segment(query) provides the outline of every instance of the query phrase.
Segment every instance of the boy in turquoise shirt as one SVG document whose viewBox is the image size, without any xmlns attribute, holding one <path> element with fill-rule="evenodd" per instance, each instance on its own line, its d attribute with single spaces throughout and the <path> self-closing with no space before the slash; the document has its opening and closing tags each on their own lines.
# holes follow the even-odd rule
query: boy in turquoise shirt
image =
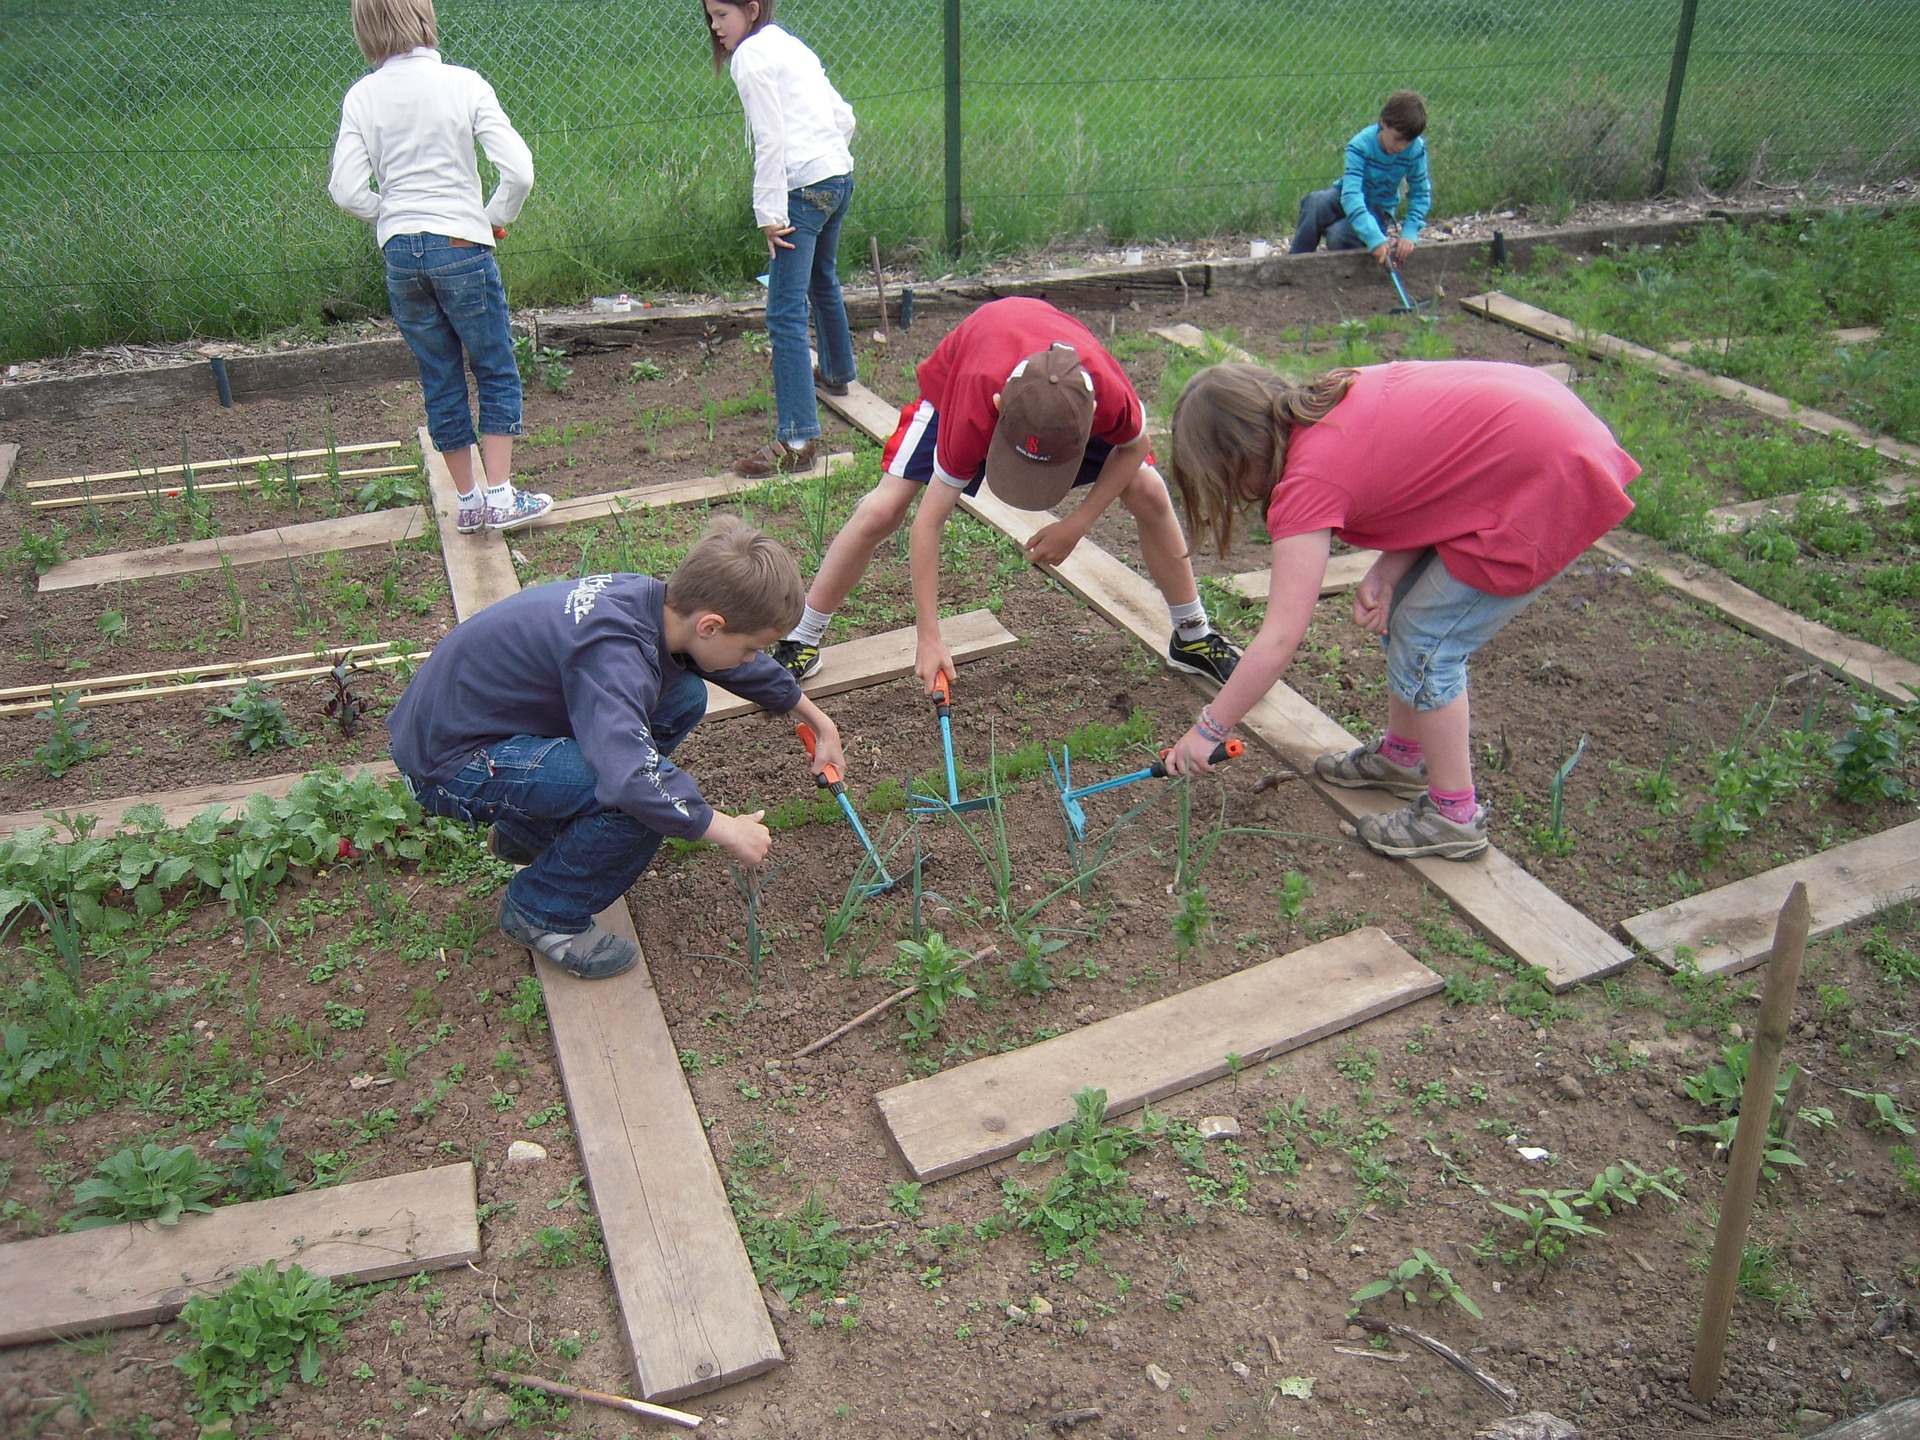
<svg viewBox="0 0 1920 1440">
<path fill-rule="evenodd" d="M 1294 254 L 1312 253 L 1324 239 L 1330 250 L 1368 248 L 1380 264 L 1398 264 L 1411 256 L 1430 207 L 1432 194 L 1424 138 L 1426 114 L 1423 98 L 1415 91 L 1403 90 L 1392 93 L 1382 110 L 1379 121 L 1356 134 L 1346 146 L 1344 175 L 1335 186 L 1308 194 L 1301 202 L 1298 227 L 1290 251 Z M 1403 181 L 1407 190 L 1407 210 L 1400 237 L 1392 239 L 1386 233 L 1398 205 Z"/>
</svg>

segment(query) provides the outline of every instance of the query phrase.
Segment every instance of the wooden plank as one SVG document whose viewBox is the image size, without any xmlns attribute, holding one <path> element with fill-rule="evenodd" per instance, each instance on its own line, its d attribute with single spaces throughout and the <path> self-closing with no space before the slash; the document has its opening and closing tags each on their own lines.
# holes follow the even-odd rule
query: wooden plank
<svg viewBox="0 0 1920 1440">
<path fill-rule="evenodd" d="M 56 565 L 40 577 L 37 588 L 41 593 L 208 571 L 304 556 L 399 544 L 424 534 L 429 512 L 419 505 L 303 523 L 255 532 L 82 558 Z"/>
<path fill-rule="evenodd" d="M 1677 969 L 1677 949 L 1686 946 L 1701 971 L 1724 974 L 1760 964 L 1770 952 L 1778 907 L 1796 882 L 1806 883 L 1811 911 L 1810 937 L 1816 937 L 1920 895 L 1920 820 L 1629 918 L 1622 927 L 1659 965 Z"/>
<path fill-rule="evenodd" d="M 933 1181 L 1015 1154 L 1039 1134 L 1074 1118 L 1074 1093 L 1089 1088 L 1106 1090 L 1109 1115 L 1121 1114 L 1227 1075 L 1229 1054 L 1254 1065 L 1439 991 L 1443 980 L 1405 952 L 1381 929 L 1368 926 L 1029 1047 L 988 1057 L 879 1093 L 875 1098 L 891 1137 L 916 1181 Z"/>
<path fill-rule="evenodd" d="M 1569 320 L 1495 291 L 1461 300 L 1464 308 L 1567 347 L 1644 364 L 1671 378 L 1686 380 L 1766 415 L 1838 437 L 1906 464 L 1920 463 L 1920 447 L 1881 436 L 1872 436 L 1850 421 L 1704 370 L 1654 350 L 1605 334 L 1586 332 Z"/>
<path fill-rule="evenodd" d="M 1708 569 L 1694 574 L 1665 561 L 1651 559 L 1613 536 L 1596 541 L 1594 548 L 1658 576 L 1666 584 L 1711 609 L 1737 627 L 1785 647 L 1897 705 L 1909 704 L 1920 692 L 1920 666 L 1890 652 L 1807 619 Z"/>
<path fill-rule="evenodd" d="M 703 503 L 762 488 L 771 483 L 791 483 L 819 477 L 852 464 L 855 457 L 848 451 L 822 457 L 810 470 L 790 473 L 776 481 L 744 478 L 730 473 L 555 501 L 551 510 L 528 529 L 539 530 L 595 519 L 633 510 Z"/>
<path fill-rule="evenodd" d="M 644 957 L 632 970 L 613 978 L 582 982 L 537 956 L 536 960 L 570 1111 L 605 1243 L 640 1394 L 649 1401 L 668 1402 L 712 1390 L 770 1369 L 785 1360 L 732 1215 L 706 1133 L 676 1058 L 675 1045 Z M 639 943 L 624 897 L 596 917 L 600 924 Z"/>
<path fill-rule="evenodd" d="M 817 390 L 818 401 L 876 442 L 884 444 L 898 426 L 901 412 L 858 381 L 849 384 L 847 396 L 836 396 Z"/>
<path fill-rule="evenodd" d="M 157 805 L 167 827 L 180 828 L 208 809 L 217 808 L 228 818 L 243 811 L 251 797 L 257 794 L 275 800 L 284 799 L 305 775 L 301 772 L 153 793 L 102 801 L 71 801 L 52 807 L 0 815 L 0 840 L 17 831 L 57 824 L 59 815 L 94 815 L 102 821 L 101 833 L 130 827 L 124 818 L 127 811 L 139 806 Z M 367 774 L 379 781 L 397 777 L 398 770 L 389 760 L 352 767 L 350 774 Z"/>
<path fill-rule="evenodd" d="M 520 585 L 504 538 L 499 532 L 487 529 L 465 536 L 457 531 L 458 492 L 442 455 L 433 448 L 427 429 L 420 428 L 419 440 L 428 473 L 432 502 L 439 529 L 442 549 L 457 620 L 465 620 L 496 600 L 517 592 Z M 471 455 L 475 484 L 484 484 L 480 455 L 476 446 Z"/>
<path fill-rule="evenodd" d="M 187 1216 L 172 1228 L 145 1221 L 0 1245 L 0 1290 L 9 1300 L 0 1310 L 0 1346 L 170 1320 L 196 1295 L 217 1293 L 230 1285 L 239 1269 L 270 1263 L 299 1265 L 315 1275 L 361 1283 L 464 1265 L 481 1255 L 473 1166 L 463 1163 L 218 1208 L 210 1214 Z"/>
<path fill-rule="evenodd" d="M 1667 354 L 1682 358 L 1698 354 L 1714 354 L 1724 357 L 1731 347 L 1732 339 L 1723 336 L 1709 339 L 1673 341 L 1664 347 Z M 1851 346 L 1869 343 L 1878 338 L 1881 332 L 1877 326 L 1832 329 L 1827 333 L 1837 346 Z"/>
<path fill-rule="evenodd" d="M 0 442 L 0 492 L 4 492 L 5 487 L 10 477 L 19 453 L 19 444 L 11 442 Z"/>
<path fill-rule="evenodd" d="M 323 345 L 271 353 L 229 356 L 227 360 L 231 392 L 235 401 L 243 404 L 258 399 L 300 393 L 325 386 L 335 389 L 366 386 L 375 382 L 417 380 L 418 364 L 406 342 L 398 336 L 364 341 Z"/>
<path fill-rule="evenodd" d="M 0 386 L 0 421 L 88 419 L 115 411 L 184 408 L 213 398 L 217 392 L 208 366 L 203 361 L 126 371 L 55 377 Z"/>
<path fill-rule="evenodd" d="M 1352 551 L 1331 556 L 1318 593 L 1322 598 L 1352 589 L 1358 584 L 1379 557 L 1379 551 Z M 1261 570 L 1233 575 L 1226 581 L 1226 587 L 1246 600 L 1263 604 L 1270 594 L 1271 570 Z"/>
<path fill-rule="evenodd" d="M 823 648 L 821 670 L 801 684 L 804 692 L 815 700 L 855 689 L 879 684 L 913 674 L 916 655 L 916 632 L 910 626 Z M 942 618 L 941 631 L 957 665 L 1017 647 L 1020 642 L 989 610 L 981 609 Z M 707 721 L 722 720 L 759 711 L 759 707 L 708 681 Z"/>
<path fill-rule="evenodd" d="M 1717 528 L 1730 531 L 1741 530 L 1766 519 L 1791 515 L 1805 496 L 1797 492 L 1767 498 L 1715 507 L 1706 513 L 1707 520 Z M 1902 472 L 1893 472 L 1884 476 L 1872 490 L 1873 499 L 1882 506 L 1891 507 L 1906 504 L 1920 488 L 1920 476 Z M 1865 504 L 1863 492 L 1855 490 L 1816 492 L 1821 500 L 1836 503 L 1848 514 L 1857 513 Z"/>
<path fill-rule="evenodd" d="M 1222 359 L 1239 363 L 1260 364 L 1258 358 L 1241 348 L 1212 336 L 1195 325 L 1184 323 L 1153 329 L 1149 333 L 1191 350 L 1203 352 L 1216 348 Z"/>
</svg>

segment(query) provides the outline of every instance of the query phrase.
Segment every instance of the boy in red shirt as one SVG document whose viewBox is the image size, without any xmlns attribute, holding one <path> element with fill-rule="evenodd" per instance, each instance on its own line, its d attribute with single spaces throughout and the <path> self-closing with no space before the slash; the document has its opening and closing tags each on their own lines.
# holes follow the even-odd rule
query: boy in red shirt
<svg viewBox="0 0 1920 1440">
<path fill-rule="evenodd" d="M 938 560 L 941 529 L 962 494 L 974 494 L 982 480 L 998 499 L 1024 510 L 1049 510 L 1077 486 L 1090 488 L 1073 512 L 1040 530 L 1027 545 L 1028 560 L 1045 566 L 1062 563 L 1114 499 L 1121 499 L 1139 523 L 1142 561 L 1168 603 L 1174 630 L 1167 657 L 1172 667 L 1225 682 L 1239 657 L 1239 650 L 1209 625 L 1166 485 L 1153 464 L 1142 403 L 1121 367 L 1082 324 L 1041 300 L 1014 296 L 983 305 L 946 336 L 916 371 L 921 396 L 903 408 L 899 427 L 884 449 L 883 476 L 835 537 L 811 586 L 801 621 L 775 648 L 773 655 L 799 679 L 816 672 L 826 628 L 881 544 L 899 528 L 916 498 L 927 492 L 913 524 L 910 553 L 918 639 L 916 673 L 928 687 L 942 670 L 951 678 L 954 664 L 938 632 Z"/>
<path fill-rule="evenodd" d="M 1386 641 L 1389 727 L 1383 737 L 1350 753 L 1317 758 L 1316 777 L 1346 788 L 1380 788 L 1412 801 L 1405 808 L 1358 821 L 1359 838 L 1386 856 L 1468 859 L 1488 849 L 1485 808 L 1477 805 L 1471 770 L 1466 660 L 1590 545 L 1632 511 L 1625 489 L 1641 469 L 1570 390 L 1540 371 L 1512 364 L 1458 361 L 1401 363 L 1332 372 L 1304 385 L 1251 364 L 1211 366 L 1189 381 L 1174 415 L 1174 470 L 1189 523 L 1227 549 L 1239 505 L 1260 504 L 1273 543 L 1271 588 L 1265 620 L 1235 676 L 1168 756 L 1171 772 L 1205 771 L 1209 752 L 1283 673 L 1312 618 L 1332 539 L 1383 553 L 1354 594 L 1354 620 Z"/>
</svg>

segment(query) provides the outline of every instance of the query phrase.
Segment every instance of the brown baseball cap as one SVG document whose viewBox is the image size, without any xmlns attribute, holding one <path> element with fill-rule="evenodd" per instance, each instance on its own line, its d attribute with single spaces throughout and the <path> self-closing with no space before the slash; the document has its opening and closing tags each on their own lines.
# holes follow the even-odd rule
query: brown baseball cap
<svg viewBox="0 0 1920 1440">
<path fill-rule="evenodd" d="M 1084 458 L 1095 409 L 1094 387 L 1073 346 L 1058 343 L 1019 362 L 1002 389 L 999 418 L 987 454 L 985 480 L 992 492 L 1007 504 L 1029 511 L 1047 510 L 1069 493 Z"/>
</svg>

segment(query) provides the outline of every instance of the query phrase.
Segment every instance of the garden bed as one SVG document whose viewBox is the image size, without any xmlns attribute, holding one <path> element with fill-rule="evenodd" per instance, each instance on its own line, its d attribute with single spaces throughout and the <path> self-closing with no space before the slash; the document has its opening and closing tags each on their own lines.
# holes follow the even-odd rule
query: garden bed
<svg viewBox="0 0 1920 1440">
<path fill-rule="evenodd" d="M 777 842 L 750 927 L 739 877 L 711 850 L 671 846 L 631 896 L 636 928 L 790 1363 L 697 1403 L 739 1435 L 1022 1434 L 1083 1409 L 1077 1435 L 1455 1433 L 1495 1412 L 1462 1375 L 1346 1328 L 1349 1296 L 1424 1251 L 1477 1307 L 1368 1308 L 1428 1329 L 1546 1408 L 1612 1435 L 1767 1433 L 1885 1401 L 1914 1384 L 1916 1172 L 1867 1094 L 1910 1114 L 1920 925 L 1910 906 L 1814 945 L 1788 1055 L 1814 1072 L 1800 1154 L 1764 1192 L 1724 1390 L 1706 1422 L 1679 1407 L 1721 1168 L 1709 1141 L 1680 1127 L 1717 1122 L 1715 1064 L 1752 1024 L 1749 985 L 1635 970 L 1559 998 L 1475 939 L 1406 869 L 1358 849 L 1315 795 L 1256 753 L 1191 787 L 1144 786 L 1095 798 L 1077 867 L 1045 778 L 1044 749 L 1072 742 L 1078 780 L 1131 768 L 1187 725 L 1200 696 L 967 518 L 949 528 L 945 607 L 991 606 L 1024 646 L 961 668 L 954 704 L 964 794 L 980 794 L 1000 761 L 1005 844 L 988 814 L 916 827 L 931 855 L 917 925 L 963 953 L 999 946 L 937 1015 L 908 1005 L 806 1061 L 790 1056 L 924 970 L 910 890 L 850 907 L 858 843 L 814 791 L 788 728 L 753 716 L 698 729 L 677 757 L 722 807 L 772 809 Z M 490 929 L 500 870 L 464 830 L 414 825 L 392 791 L 332 785 L 250 820 L 255 847 L 291 846 L 283 884 L 234 870 L 234 840 L 149 837 L 145 865 L 200 844 L 233 900 L 155 868 L 136 924 L 96 918 L 72 963 L 32 911 L 6 937 L 0 1235 L 20 1239 L 57 1223 L 100 1158 L 148 1139 L 230 1164 L 211 1142 L 235 1125 L 278 1120 L 293 1184 L 375 1176 L 470 1156 L 478 1166 L 487 1255 L 478 1268 L 363 1291 L 320 1387 L 294 1386 L 262 1413 L 277 1434 L 447 1435 L 487 1361 L 615 1391 L 633 1383 L 527 956 Z M 1813 763 L 1852 720 L 1845 693 L 1640 576 L 1589 555 L 1491 645 L 1475 668 L 1476 756 L 1501 847 L 1601 924 L 1912 817 L 1906 803 L 1845 804 Z M 1085 1254 L 1027 1218 L 1059 1164 L 1010 1160 L 922 1188 L 902 1183 L 871 1096 L 915 1076 L 1091 1023 L 1369 922 L 1448 977 L 1446 994 L 1174 1099 Z M 222 574 L 128 586 L 122 644 L 88 633 L 111 594 L 27 595 L 9 609 L 9 639 L 37 625 L 62 648 L 8 670 L 22 684 L 72 670 L 141 669 L 201 633 L 224 655 L 288 653 L 372 629 L 431 641 L 451 617 L 431 547 L 345 557 L 319 632 L 306 633 L 274 567 L 236 576 L 250 622 L 239 636 Z M 572 495 L 715 472 L 764 433 L 765 412 L 707 417 L 714 398 L 764 396 L 763 361 L 732 340 L 712 353 L 580 355 L 559 394 L 529 387 L 529 427 L 557 427 L 560 444 L 523 447 L 531 484 Z M 1157 418 L 1193 358 L 1145 332 L 1181 319 L 1267 355 L 1350 362 L 1414 349 L 1546 363 L 1555 348 L 1458 315 L 1372 325 L 1391 295 L 1385 287 L 1237 292 L 1085 316 L 1128 366 Z M 0 1419 L 47 1433 L 188 1434 L 177 1327 L 0 1353 Z M 108 747 L 55 786 L 29 774 L 45 726 L 15 718 L 14 805 L 109 797 L 249 774 L 196 701 L 102 708 L 86 735 Z M 901 812 L 908 787 L 941 765 L 931 706 L 905 681 L 826 700 L 847 741 L 849 792 L 900 868 L 914 842 Z M 662 570 L 699 529 L 698 511 L 639 512 L 513 539 L 523 585 L 618 564 Z M 1615 1161 L 1686 1176 L 1677 1208 L 1649 1190 L 1547 1266 L 1491 1204 L 1534 1205 L 1523 1189 L 1582 1190 Z M 1379 653 L 1328 598 L 1288 680 L 1332 717 L 1367 733 L 1383 710 Z M 739 506 L 789 541 L 804 565 L 875 473 L 871 449 L 853 472 L 752 492 Z M 125 435 L 24 426 L 20 477 L 116 463 Z M 908 623 L 905 561 L 886 548 L 830 640 Z M 300 406 L 156 420 L 154 434 L 266 449 Z M 911 366 L 964 311 L 936 310 L 861 362 L 888 401 L 907 399 Z M 413 433 L 417 386 L 332 397 L 339 435 Z M 302 712 L 310 747 L 253 762 L 264 771 L 377 756 L 377 722 L 350 746 Z M 522 1433 L 620 1433 L 618 1417 L 518 1395 Z M 1690 832 L 1707 804 L 1749 796 L 1767 804 L 1708 854 Z M 137 515 L 86 534 L 96 551 L 150 542 Z M 1215 615 L 1245 639 L 1259 615 L 1210 584 Z M 1265 565 L 1263 544 L 1200 563 L 1212 578 Z M 44 527 L 9 487 L 11 542 Z M 1113 515 L 1094 538 L 1132 555 L 1131 521 Z M 1233 1115 L 1237 1141 L 1201 1141 L 1194 1121 Z M 512 1139 L 546 1144 L 545 1162 L 507 1167 Z M 22 1056 L 73 1046 L 25 1077 Z M 663 378 L 626 381 L 650 357 Z"/>
</svg>

